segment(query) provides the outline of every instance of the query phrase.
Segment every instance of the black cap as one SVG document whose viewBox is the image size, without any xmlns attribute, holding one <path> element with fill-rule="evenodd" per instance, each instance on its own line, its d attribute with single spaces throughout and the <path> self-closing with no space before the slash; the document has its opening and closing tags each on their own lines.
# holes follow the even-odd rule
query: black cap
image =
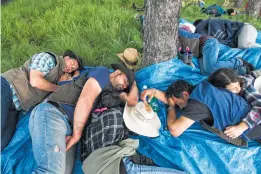
<svg viewBox="0 0 261 174">
<path fill-rule="evenodd" d="M 66 50 L 63 55 L 63 57 L 69 56 L 69 57 L 77 60 L 79 66 L 79 70 L 84 69 L 83 61 L 82 58 L 78 57 L 75 53 L 70 50 Z"/>
<path fill-rule="evenodd" d="M 121 64 L 111 64 L 111 66 L 114 70 L 118 70 L 117 69 L 124 73 L 127 77 L 128 78 L 129 86 L 128 88 L 127 88 L 129 92 L 129 90 L 133 83 L 135 79 L 135 76 L 133 71 L 125 66 Z"/>
</svg>

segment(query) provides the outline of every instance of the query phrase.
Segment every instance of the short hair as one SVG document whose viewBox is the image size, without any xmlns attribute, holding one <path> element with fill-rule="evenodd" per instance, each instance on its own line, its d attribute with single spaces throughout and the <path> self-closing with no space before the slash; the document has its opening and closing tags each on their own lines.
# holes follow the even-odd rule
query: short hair
<svg viewBox="0 0 261 174">
<path fill-rule="evenodd" d="M 203 19 L 199 19 L 195 20 L 193 24 L 194 26 L 198 25 L 202 20 L 203 22 Z"/>
<path fill-rule="evenodd" d="M 231 9 L 227 9 L 226 12 L 228 15 L 232 15 L 230 14 L 235 12 L 235 11 L 232 7 Z"/>
<path fill-rule="evenodd" d="M 167 91 L 166 94 L 167 98 L 174 96 L 174 97 L 178 98 L 182 98 L 183 94 L 184 91 L 189 92 L 189 94 L 191 93 L 193 89 L 193 85 L 192 85 L 186 81 L 182 80 L 177 80 L 177 81 L 173 83 L 173 84 L 169 86 Z"/>
<path fill-rule="evenodd" d="M 239 76 L 236 70 L 229 68 L 220 68 L 208 77 L 208 82 L 213 85 L 213 86 L 222 88 L 226 88 L 226 86 L 232 83 L 239 82 L 240 82 L 239 77 Z"/>
</svg>

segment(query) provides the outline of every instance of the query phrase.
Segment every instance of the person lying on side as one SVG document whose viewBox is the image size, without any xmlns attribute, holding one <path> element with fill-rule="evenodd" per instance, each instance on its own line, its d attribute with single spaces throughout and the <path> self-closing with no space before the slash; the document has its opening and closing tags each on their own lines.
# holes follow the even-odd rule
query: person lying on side
<svg viewBox="0 0 261 174">
<path fill-rule="evenodd" d="M 243 120 L 238 124 L 233 126 L 229 126 L 225 129 L 224 133 L 228 136 L 232 138 L 236 138 L 241 135 L 246 131 L 249 130 L 248 137 L 252 139 L 256 139 L 260 141 L 261 135 L 261 94 L 255 89 L 253 85 L 255 80 L 252 76 L 249 75 L 245 76 L 239 76 L 237 72 L 235 70 L 227 68 L 221 68 L 209 76 L 208 80 L 213 86 L 221 88 L 224 88 L 230 91 L 243 97 L 252 106 L 251 110 Z"/>
<path fill-rule="evenodd" d="M 199 85 L 194 86 L 183 80 L 178 80 L 168 87 L 167 92 L 163 92 L 156 89 L 150 89 L 142 91 L 141 97 L 144 102 L 147 102 L 146 99 L 148 95 L 150 100 L 153 96 L 165 103 L 169 105 L 167 122 L 169 131 L 173 136 L 178 137 L 191 126 L 194 122 L 199 121 L 201 122 L 203 127 L 219 136 L 230 143 L 234 144 L 238 146 L 247 146 L 247 141 L 243 138 L 239 137 L 236 139 L 232 139 L 226 136 L 223 131 L 226 127 L 237 124 L 246 116 L 250 109 L 250 107 L 247 103 L 243 98 L 228 91 L 224 89 L 220 89 L 213 86 L 207 81 L 205 80 L 198 84 Z M 177 119 L 175 108 L 177 105 L 182 111 L 181 116 Z"/>
</svg>

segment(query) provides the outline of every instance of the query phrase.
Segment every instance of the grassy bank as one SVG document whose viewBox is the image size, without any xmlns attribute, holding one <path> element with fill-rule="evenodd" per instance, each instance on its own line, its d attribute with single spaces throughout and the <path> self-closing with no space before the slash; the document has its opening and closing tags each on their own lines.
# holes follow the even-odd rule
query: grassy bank
<svg viewBox="0 0 261 174">
<path fill-rule="evenodd" d="M 2 20 L 1 31 L 1 44 L 2 48 L 1 57 L 2 73 L 8 69 L 18 67 L 35 53 L 42 51 L 52 51 L 58 54 L 62 54 L 65 49 L 71 49 L 84 58 L 86 64 L 91 66 L 96 65 L 107 65 L 118 60 L 115 54 L 123 50 L 128 47 L 134 47 L 141 51 L 142 47 L 142 37 L 140 31 L 140 21 L 135 20 L 136 11 L 131 8 L 132 0 L 79 0 L 75 1 L 67 0 L 13 0 L 8 3 L 1 6 Z M 183 7 L 181 16 L 189 21 L 193 21 L 198 18 L 208 18 L 208 16 L 204 15 L 199 12 L 199 7 L 195 6 Z M 261 21 L 256 19 L 250 18 L 240 15 L 233 18 L 235 20 L 253 23 L 257 28 L 261 30 Z M 143 0 L 135 0 L 134 2 L 141 6 L 143 5 Z M 214 1 L 206 0 L 206 3 L 210 4 Z M 222 4 L 223 0 L 219 0 L 217 3 Z M 223 17 L 233 19 L 231 17 Z"/>
<path fill-rule="evenodd" d="M 74 1 L 68 0 L 41 0 L 37 1 L 31 0 L 14 0 L 1 7 L 2 13 L 2 45 L 2 72 L 14 67 L 18 67 L 33 54 L 38 52 L 51 50 L 58 54 L 62 54 L 65 49 L 71 49 L 84 58 L 87 65 L 108 65 L 112 62 L 119 59 L 114 55 L 127 47 L 131 47 L 142 48 L 142 43 L 140 31 L 140 23 L 135 18 L 136 11 L 130 9 L 132 0 L 93 0 L 89 1 L 81 0 Z"/>
</svg>

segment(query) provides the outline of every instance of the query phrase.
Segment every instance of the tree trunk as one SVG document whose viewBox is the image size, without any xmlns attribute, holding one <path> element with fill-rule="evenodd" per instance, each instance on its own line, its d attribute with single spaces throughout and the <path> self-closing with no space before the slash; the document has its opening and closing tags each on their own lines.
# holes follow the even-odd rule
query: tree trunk
<svg viewBox="0 0 261 174">
<path fill-rule="evenodd" d="M 260 13 L 261 5 L 261 0 L 249 0 L 248 3 L 248 7 L 246 9 L 246 14 L 247 14 L 254 17 L 258 17 Z"/>
<path fill-rule="evenodd" d="M 244 0 L 235 0 L 234 7 L 239 8 L 241 8 Z"/>
<path fill-rule="evenodd" d="M 181 4 L 181 0 L 145 0 L 145 8 L 144 31 L 144 40 L 143 45 L 144 49 L 143 51 L 142 66 L 148 66 L 152 64 L 157 63 L 168 60 L 175 57 L 177 54 L 178 32 L 179 15 Z"/>
</svg>

